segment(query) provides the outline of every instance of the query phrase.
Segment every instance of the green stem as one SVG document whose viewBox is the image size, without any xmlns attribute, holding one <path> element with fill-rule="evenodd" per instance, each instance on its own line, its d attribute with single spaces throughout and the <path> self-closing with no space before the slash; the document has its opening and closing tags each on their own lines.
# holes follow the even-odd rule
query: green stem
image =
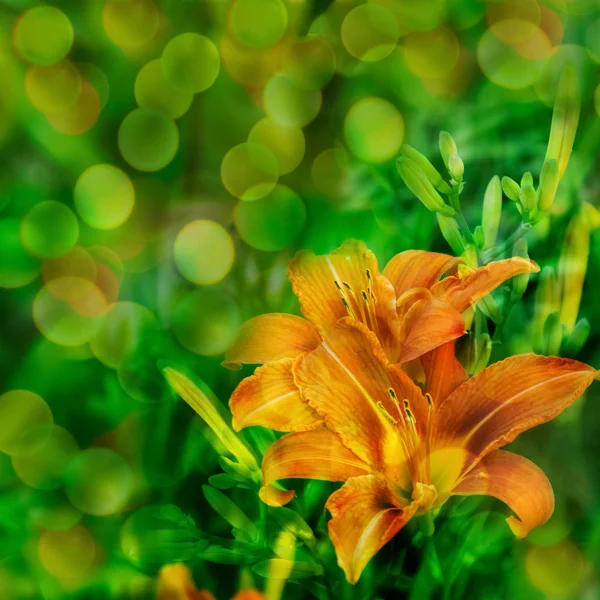
<svg viewBox="0 0 600 600">
<path fill-rule="evenodd" d="M 459 197 L 458 186 L 453 186 L 448 196 L 450 201 L 450 205 L 455 211 L 454 219 L 455 219 L 465 240 L 477 250 L 478 260 L 479 258 L 479 251 L 473 234 L 470 229 L 468 224 L 462 212 Z"/>
<path fill-rule="evenodd" d="M 488 250 L 482 254 L 482 260 L 483 264 L 487 264 L 500 256 L 512 248 L 513 245 L 533 228 L 534 222 L 522 222 L 517 228 L 500 246 Z"/>
</svg>

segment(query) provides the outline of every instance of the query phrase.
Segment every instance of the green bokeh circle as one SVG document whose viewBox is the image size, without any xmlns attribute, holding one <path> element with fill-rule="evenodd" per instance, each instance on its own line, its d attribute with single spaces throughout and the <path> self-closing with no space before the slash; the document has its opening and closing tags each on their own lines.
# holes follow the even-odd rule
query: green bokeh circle
<svg viewBox="0 0 600 600">
<path fill-rule="evenodd" d="M 265 251 L 273 251 L 280 250 L 291 244 L 301 232 L 306 222 L 306 209 L 300 197 L 291 189 L 282 185 L 277 185 L 273 191 L 265 197 L 254 202 L 240 202 L 236 208 L 235 219 L 236 228 L 244 241 L 254 248 Z"/>
<path fill-rule="evenodd" d="M 25 248 L 21 240 L 20 229 L 20 222 L 16 219 L 5 219 L 0 221 L 0 287 L 5 288 L 19 288 L 33 281 L 41 271 L 42 264 L 40 260 L 32 256 Z"/>
<path fill-rule="evenodd" d="M 18 51 L 24 59 L 34 64 L 43 66 L 55 64 L 64 58 L 70 51 L 73 43 L 74 35 L 72 24 L 66 15 L 56 7 L 50 6 L 39 6 L 27 10 L 18 20 L 14 29 L 14 42 Z"/>
<path fill-rule="evenodd" d="M 131 166 L 140 171 L 147 172 L 157 171 L 168 165 L 174 158 L 179 145 L 179 133 L 177 127 L 173 121 L 163 113 L 156 110 L 141 108 L 130 112 L 123 121 L 120 127 L 118 135 L 118 145 L 123 157 Z"/>
<path fill-rule="evenodd" d="M 41 258 L 57 258 L 66 254 L 75 244 L 79 236 L 79 224 L 77 218 L 71 209 L 62 203 L 54 201 L 44 201 L 34 206 L 24 217 L 21 223 L 21 236 L 23 244 L 32 254 Z"/>
<path fill-rule="evenodd" d="M 173 38 L 166 46 L 163 52 L 161 63 L 166 79 L 176 88 L 182 91 L 190 93 L 199 93 L 211 87 L 217 78 L 220 68 L 220 58 L 216 47 L 207 37 L 194 33 L 184 33 Z"/>
<path fill-rule="evenodd" d="M 274 44 L 281 39 L 286 30 L 288 22 L 288 16 L 286 7 L 282 0 L 235 0 L 230 8 L 229 21 L 232 32 L 239 41 L 250 48 L 266 48 Z"/>
</svg>

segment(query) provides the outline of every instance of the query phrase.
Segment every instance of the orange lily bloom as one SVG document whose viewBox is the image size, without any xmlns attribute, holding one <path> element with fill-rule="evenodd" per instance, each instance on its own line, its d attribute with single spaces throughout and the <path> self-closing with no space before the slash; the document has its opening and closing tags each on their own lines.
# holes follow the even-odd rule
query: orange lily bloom
<svg viewBox="0 0 600 600">
<path fill-rule="evenodd" d="M 192 579 L 189 569 L 183 564 L 179 563 L 164 566 L 160 571 L 158 581 L 156 596 L 156 600 L 215 600 L 214 596 L 210 592 L 197 589 Z M 257 591 L 252 589 L 243 590 L 236 594 L 232 600 L 265 600 L 264 595 Z"/>
<path fill-rule="evenodd" d="M 517 257 L 492 263 L 483 268 L 456 270 L 461 260 L 445 254 L 411 250 L 395 255 L 380 274 L 374 254 L 360 241 L 350 240 L 328 255 L 318 256 L 303 250 L 289 263 L 288 275 L 305 317 L 276 313 L 257 316 L 243 324 L 237 340 L 226 355 L 225 366 L 238 368 L 240 364 L 265 364 L 238 386 L 230 401 L 235 430 L 252 425 L 260 425 L 283 432 L 312 430 L 324 424 L 322 418 L 306 402 L 302 402 L 293 374 L 294 366 L 308 353 L 318 347 L 329 328 L 345 317 L 362 325 L 374 334 L 389 363 L 405 364 L 429 353 L 464 334 L 465 326 L 461 313 L 512 276 L 540 270 L 532 261 Z"/>
<path fill-rule="evenodd" d="M 391 364 L 375 335 L 363 324 L 346 317 L 327 330 L 318 348 L 293 360 L 293 375 L 305 406 L 319 416 L 321 428 L 286 434 L 271 446 L 264 456 L 262 498 L 270 505 L 281 505 L 292 499 L 295 492 L 276 489 L 272 484 L 280 479 L 306 478 L 346 482 L 327 501 L 326 508 L 330 511 L 329 534 L 337 552 L 338 562 L 349 582 L 355 583 L 369 561 L 411 518 L 439 508 L 452 495 L 490 495 L 506 503 L 514 514 L 506 520 L 516 536 L 523 537 L 532 529 L 545 523 L 553 513 L 554 499 L 551 485 L 543 472 L 526 458 L 500 449 L 528 428 L 551 420 L 575 401 L 599 374 L 594 368 L 573 360 L 528 354 L 512 357 L 492 365 L 469 379 L 454 355 L 452 342 L 447 344 L 424 360 L 427 382 L 424 391 L 396 364 Z"/>
</svg>

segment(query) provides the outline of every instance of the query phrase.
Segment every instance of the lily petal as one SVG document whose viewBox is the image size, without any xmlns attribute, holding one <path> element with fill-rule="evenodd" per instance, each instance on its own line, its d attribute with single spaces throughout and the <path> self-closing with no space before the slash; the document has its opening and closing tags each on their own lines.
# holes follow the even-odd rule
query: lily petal
<svg viewBox="0 0 600 600">
<path fill-rule="evenodd" d="M 335 433 L 326 429 L 315 430 L 315 431 L 292 433 L 284 436 L 271 445 L 265 454 L 262 465 L 263 477 L 263 486 L 260 491 L 260 495 L 264 502 L 273 506 L 280 506 L 290 501 L 295 495 L 294 491 L 282 492 L 270 485 L 278 480 L 289 478 L 316 479 L 331 481 L 344 481 L 351 477 L 370 473 L 368 465 L 346 447 Z"/>
<path fill-rule="evenodd" d="M 439 253 L 417 250 L 407 250 L 396 255 L 387 264 L 382 275 L 387 278 L 393 286 L 398 297 L 408 290 L 417 287 L 431 288 L 440 278 L 444 274 L 463 261 L 462 259 Z"/>
<path fill-rule="evenodd" d="M 302 353 L 311 351 L 318 345 L 320 338 L 314 325 L 305 319 L 294 315 L 281 313 L 271 313 L 257 316 L 245 322 L 241 327 L 237 339 L 227 352 L 223 366 L 233 369 L 239 369 L 241 364 L 260 364 L 285 358 L 294 358 Z"/>
<path fill-rule="evenodd" d="M 389 366 L 375 336 L 363 325 L 344 319 L 328 331 L 319 347 L 299 361 L 294 371 L 296 382 L 301 389 L 303 396 L 324 420 L 328 428 L 340 435 L 344 444 L 378 472 L 394 472 L 399 478 L 405 467 L 405 459 L 397 424 L 402 418 L 389 390 L 393 391 L 400 404 L 406 399 L 418 423 L 427 421 L 421 415 L 427 415 L 427 402 L 418 386 L 398 367 Z"/>
<path fill-rule="evenodd" d="M 468 379 L 467 373 L 455 356 L 455 340 L 440 346 L 434 350 L 424 354 L 421 358 L 425 374 L 425 392 L 430 394 L 433 400 L 434 406 L 439 406 L 447 397 L 452 392 Z"/>
<path fill-rule="evenodd" d="M 404 317 L 400 334 L 401 348 L 399 359 L 400 364 L 422 356 L 426 353 L 440 346 L 461 336 L 465 333 L 464 321 L 459 312 L 449 305 L 434 298 L 430 300 L 419 300 L 413 304 Z"/>
<path fill-rule="evenodd" d="M 198 590 L 195 586 L 190 571 L 182 562 L 163 566 L 159 573 L 155 599 L 158 600 L 215 600 L 213 595 L 207 591 Z"/>
<path fill-rule="evenodd" d="M 433 286 L 431 292 L 439 299 L 452 305 L 461 314 L 473 304 L 495 289 L 507 280 L 519 274 L 539 272 L 539 267 L 535 262 L 519 257 L 513 257 L 508 259 L 493 262 L 484 267 L 475 269 L 462 278 L 458 276 L 447 277 Z"/>
<path fill-rule="evenodd" d="M 435 414 L 433 444 L 434 448 L 462 448 L 465 452 L 465 470 L 472 466 L 484 455 L 514 440 L 521 432 L 552 419 L 573 403 L 598 376 L 598 370 L 574 360 L 528 354 L 511 357 L 488 367 L 459 387 L 447 397 Z"/>
<path fill-rule="evenodd" d="M 321 427 L 324 423 L 317 413 L 300 397 L 300 391 L 294 381 L 292 370 L 294 359 L 285 359 L 278 361 L 272 361 L 258 368 L 253 375 L 242 380 L 232 395 L 229 403 L 233 418 L 233 426 L 236 431 L 248 426 L 259 425 L 279 431 L 304 431 Z"/>
<path fill-rule="evenodd" d="M 508 525 L 517 537 L 524 537 L 533 529 L 547 522 L 554 510 L 554 495 L 551 485 L 543 471 L 528 459 L 513 453 L 501 450 L 496 450 L 485 457 L 476 466 L 459 484 L 452 493 L 456 495 L 487 495 L 495 497 L 509 506 L 516 515 L 507 518 Z"/>
<path fill-rule="evenodd" d="M 327 502 L 326 507 L 331 513 L 333 518 L 329 522 L 328 527 L 331 540 L 336 550 L 339 566 L 344 570 L 347 580 L 353 584 L 357 582 L 362 572 L 370 560 L 387 542 L 391 540 L 414 515 L 417 509 L 417 502 L 401 508 L 383 479 L 373 474 L 349 479 L 340 489 L 332 494 Z"/>
<path fill-rule="evenodd" d="M 231 599 L 234 600 L 266 600 L 266 596 L 258 591 L 254 589 L 247 589 L 239 592 Z"/>
<path fill-rule="evenodd" d="M 350 316 L 376 332 L 382 345 L 392 360 L 398 346 L 396 339 L 400 324 L 396 309 L 396 296 L 392 286 L 384 277 L 379 274 L 376 257 L 362 241 L 349 240 L 328 255 L 318 256 L 309 251 L 300 251 L 290 263 L 288 269 L 288 275 L 294 292 L 299 300 L 304 316 L 317 326 L 322 336 L 327 328 L 342 318 Z"/>
</svg>

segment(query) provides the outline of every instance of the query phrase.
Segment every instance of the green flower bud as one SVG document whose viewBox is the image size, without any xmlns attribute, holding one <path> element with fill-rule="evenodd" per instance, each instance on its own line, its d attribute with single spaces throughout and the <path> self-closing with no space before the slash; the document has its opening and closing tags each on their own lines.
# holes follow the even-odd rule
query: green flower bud
<svg viewBox="0 0 600 600">
<path fill-rule="evenodd" d="M 464 252 L 465 246 L 465 241 L 460 231 L 460 229 L 455 219 L 451 217 L 446 217 L 438 212 L 436 215 L 437 221 L 443 236 L 450 246 L 456 255 L 460 255 Z"/>
<path fill-rule="evenodd" d="M 441 131 L 439 135 L 439 149 L 445 165 L 448 167 L 450 155 L 458 154 L 458 150 L 455 141 L 449 133 L 445 131 Z"/>
<path fill-rule="evenodd" d="M 524 173 L 521 180 L 520 185 L 523 186 L 527 184 L 533 186 L 533 177 L 532 173 L 529 171 Z"/>
<path fill-rule="evenodd" d="M 552 267 L 546 266 L 542 270 L 537 286 L 535 296 L 534 315 L 532 323 L 532 341 L 534 348 L 537 352 L 543 352 L 544 348 L 544 325 L 549 314 L 560 311 L 560 292 L 556 276 L 555 271 Z"/>
<path fill-rule="evenodd" d="M 544 325 L 544 354 L 554 356 L 559 354 L 565 332 L 564 327 L 561 323 L 558 313 L 554 312 L 548 316 Z"/>
<path fill-rule="evenodd" d="M 455 181 L 460 182 L 462 179 L 464 172 L 464 164 L 461 158 L 456 154 L 452 154 L 448 160 L 448 170 L 451 176 Z"/>
<path fill-rule="evenodd" d="M 526 183 L 520 188 L 519 199 L 521 204 L 523 208 L 526 213 L 532 213 L 537 207 L 537 195 L 535 189 L 531 183 Z"/>
<path fill-rule="evenodd" d="M 494 323 L 501 323 L 501 312 L 499 307 L 497 303 L 492 294 L 488 294 L 476 303 L 477 308 L 481 310 L 486 316 L 494 321 Z"/>
<path fill-rule="evenodd" d="M 540 176 L 540 182 L 538 190 L 538 202 L 540 209 L 546 211 L 550 209 L 554 201 L 559 182 L 559 174 L 558 163 L 556 159 L 549 159 L 544 162 Z"/>
<path fill-rule="evenodd" d="M 484 240 L 483 248 L 486 249 L 492 248 L 496 243 L 501 218 L 502 202 L 502 188 L 499 176 L 495 175 L 489 183 L 485 191 L 482 215 L 482 227 L 484 234 Z"/>
<path fill-rule="evenodd" d="M 477 225 L 479 226 L 476 226 L 473 233 L 476 243 L 479 248 L 483 248 L 485 241 L 485 235 L 482 225 Z"/>
<path fill-rule="evenodd" d="M 425 175 L 438 190 L 443 193 L 447 193 L 450 192 L 450 186 L 444 181 L 442 176 L 427 158 L 420 152 L 411 146 L 404 144 L 401 149 L 401 155 L 416 163 Z"/>
<path fill-rule="evenodd" d="M 591 329 L 589 321 L 585 318 L 578 321 L 570 335 L 568 337 L 566 343 L 566 349 L 569 354 L 574 355 L 578 354 L 585 344 L 589 336 Z"/>
<path fill-rule="evenodd" d="M 475 353 L 476 359 L 472 369 L 472 375 L 475 375 L 485 368 L 487 367 L 491 355 L 492 347 L 492 341 L 490 335 L 485 333 L 478 336 L 475 342 Z"/>
<path fill-rule="evenodd" d="M 555 100 L 548 146 L 545 160 L 556 159 L 558 163 L 558 178 L 561 179 L 567 166 L 573 146 L 579 120 L 581 100 L 574 66 L 570 63 L 565 66 L 561 75 Z"/>
<path fill-rule="evenodd" d="M 405 157 L 401 157 L 397 159 L 397 168 L 403 180 L 407 186 L 420 201 L 430 210 L 436 212 L 441 212 L 447 216 L 452 216 L 456 213 L 451 207 L 447 206 L 442 198 L 435 189 L 432 184 L 415 162 Z"/>
<path fill-rule="evenodd" d="M 502 179 L 502 189 L 507 197 L 514 202 L 518 202 L 519 200 L 520 187 L 517 182 L 509 177 L 505 176 Z"/>
<path fill-rule="evenodd" d="M 526 273 L 515 276 L 512 280 L 512 285 L 515 295 L 519 298 L 525 293 L 529 280 L 529 273 Z M 525 239 L 522 238 L 516 242 L 513 247 L 513 257 L 529 258 L 528 251 L 528 245 Z"/>
</svg>

